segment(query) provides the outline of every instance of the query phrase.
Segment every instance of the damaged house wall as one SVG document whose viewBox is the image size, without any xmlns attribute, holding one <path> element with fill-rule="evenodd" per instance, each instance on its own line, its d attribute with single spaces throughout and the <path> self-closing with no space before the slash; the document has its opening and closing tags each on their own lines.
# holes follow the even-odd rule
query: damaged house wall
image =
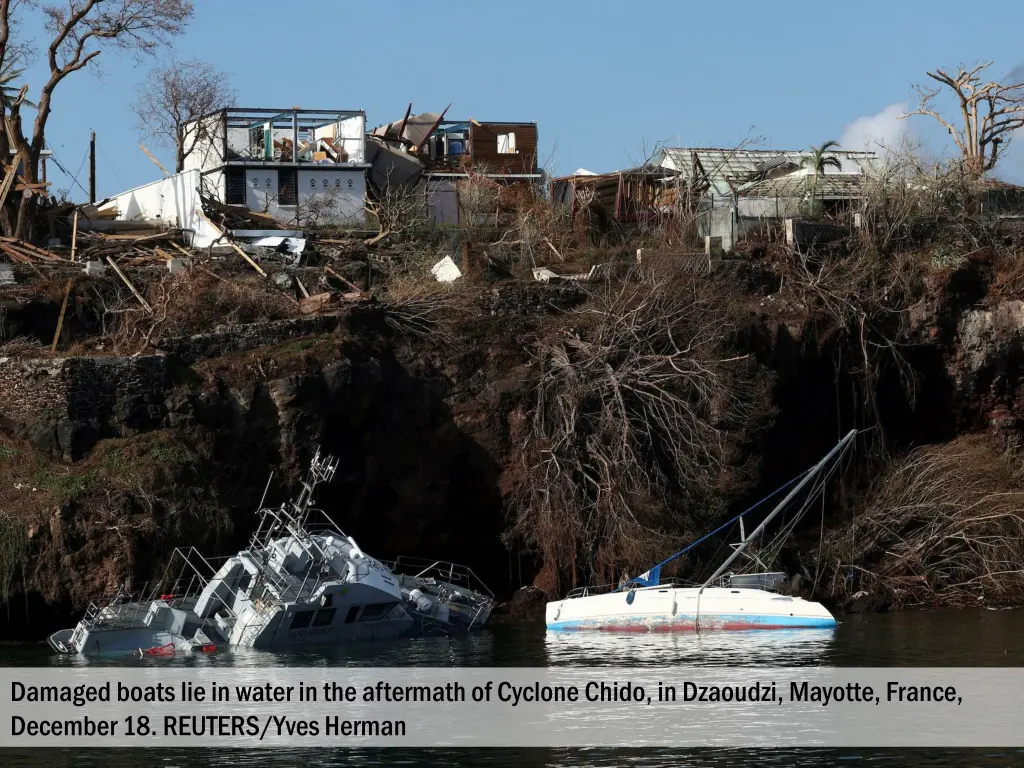
<svg viewBox="0 0 1024 768">
<path fill-rule="evenodd" d="M 227 109 L 201 120 L 203 135 L 196 150 L 186 161 L 186 166 L 202 173 L 202 190 L 224 204 L 245 206 L 251 210 L 267 214 L 286 225 L 326 224 L 359 225 L 365 221 L 366 180 L 365 115 L 360 111 L 333 111 L 242 109 Z"/>
<path fill-rule="evenodd" d="M 111 201 L 116 207 L 118 220 L 129 221 L 163 222 L 170 228 L 179 228 L 189 233 L 189 241 L 193 248 L 206 248 L 223 234 L 203 214 L 199 190 L 201 182 L 200 171 L 191 170 L 133 189 L 115 196 Z"/>
</svg>

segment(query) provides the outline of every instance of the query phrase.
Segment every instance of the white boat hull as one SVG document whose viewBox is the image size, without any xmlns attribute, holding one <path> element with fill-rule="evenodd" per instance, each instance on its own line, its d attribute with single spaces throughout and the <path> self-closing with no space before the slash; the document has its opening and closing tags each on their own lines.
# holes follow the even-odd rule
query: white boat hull
<svg viewBox="0 0 1024 768">
<path fill-rule="evenodd" d="M 581 631 L 658 632 L 677 631 L 794 629 L 799 628 L 831 628 L 836 626 L 836 619 L 819 603 L 756 589 L 704 588 L 652 587 L 594 595 L 585 595 L 548 603 L 546 610 L 546 626 L 551 631 Z"/>
</svg>

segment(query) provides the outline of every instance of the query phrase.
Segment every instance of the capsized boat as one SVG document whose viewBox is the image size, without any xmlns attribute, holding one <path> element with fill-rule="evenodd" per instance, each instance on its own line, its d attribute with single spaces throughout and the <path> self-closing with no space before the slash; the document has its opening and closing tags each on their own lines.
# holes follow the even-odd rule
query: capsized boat
<svg viewBox="0 0 1024 768">
<path fill-rule="evenodd" d="M 836 626 L 836 619 L 820 603 L 783 593 L 782 588 L 789 583 L 786 573 L 769 571 L 764 561 L 769 560 L 809 507 L 813 497 L 820 492 L 841 458 L 852 445 L 857 432 L 853 430 L 846 435 L 820 462 L 748 510 L 652 568 L 640 576 L 617 586 L 576 588 L 564 599 L 547 603 L 546 623 L 548 630 L 667 631 L 682 631 L 829 628 Z M 704 583 L 690 587 L 673 582 L 661 583 L 660 569 L 703 541 L 738 522 L 740 527 L 740 541 L 729 556 Z M 748 552 L 751 543 L 759 540 L 766 527 L 817 477 L 817 481 L 797 512 L 789 517 L 776 539 L 757 553 Z M 791 487 L 789 493 L 749 535 L 745 535 L 743 518 L 765 501 Z M 758 570 L 746 573 L 730 571 L 731 566 L 743 554 Z"/>
<path fill-rule="evenodd" d="M 494 595 L 482 580 L 468 567 L 448 562 L 403 557 L 386 564 L 397 577 L 406 608 L 424 633 L 437 633 L 450 634 L 457 631 L 479 629 L 486 625 L 495 604 Z"/>
<path fill-rule="evenodd" d="M 292 649 L 358 639 L 377 639 L 414 634 L 422 623 L 408 608 L 420 613 L 430 600 L 422 595 L 404 594 L 399 578 L 386 565 L 368 555 L 321 510 L 314 508 L 314 491 L 320 483 L 332 480 L 338 460 L 316 452 L 298 498 L 275 508 L 260 507 L 260 522 L 248 546 L 216 567 L 193 548 L 176 550 L 164 579 L 149 599 L 135 599 L 123 589 L 109 601 L 91 605 L 76 627 L 53 633 L 48 642 L 56 652 L 89 654 L 130 653 L 159 656 L 212 650 L 221 645 L 260 649 Z M 458 620 L 448 611 L 431 617 L 438 624 Z"/>
</svg>

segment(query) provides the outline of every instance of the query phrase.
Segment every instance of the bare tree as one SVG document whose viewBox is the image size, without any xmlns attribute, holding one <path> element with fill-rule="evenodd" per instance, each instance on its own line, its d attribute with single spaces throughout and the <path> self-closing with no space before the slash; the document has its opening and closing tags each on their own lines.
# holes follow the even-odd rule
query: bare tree
<svg viewBox="0 0 1024 768">
<path fill-rule="evenodd" d="M 68 0 L 63 3 L 44 4 L 39 7 L 45 18 L 45 28 L 51 39 L 45 50 L 49 75 L 42 86 L 31 131 L 26 134 L 22 124 L 21 109 L 24 103 L 14 102 L 10 108 L 0 103 L 0 116 L 6 118 L 6 130 L 0 132 L 0 157 L 7 157 L 12 147 L 16 152 L 20 173 L 28 184 L 38 183 L 39 157 L 44 147 L 45 130 L 52 108 L 52 98 L 56 89 L 68 76 L 89 66 L 106 48 L 150 54 L 171 37 L 180 33 L 193 14 L 193 5 L 187 0 Z M 0 0 L 0 71 L 11 64 L 8 57 L 24 49 L 12 41 L 11 30 L 26 8 L 36 7 L 13 0 Z M 38 196 L 30 195 L 19 199 L 16 216 L 5 210 L 0 218 L 0 224 L 6 234 L 29 240 L 34 230 Z"/>
<path fill-rule="evenodd" d="M 983 62 L 969 69 L 961 64 L 954 75 L 940 69 L 925 74 L 940 85 L 935 87 L 915 86 L 920 98 L 918 109 L 902 115 L 900 119 L 915 115 L 929 115 L 949 131 L 961 153 L 966 167 L 972 175 L 979 176 L 996 166 L 1000 153 L 1010 142 L 1013 132 L 1024 126 L 1024 79 L 1018 74 L 1012 75 L 1009 83 L 983 79 L 983 73 L 993 62 Z M 935 99 L 947 87 L 956 95 L 959 111 L 956 117 L 944 116 L 935 105 Z"/>
<path fill-rule="evenodd" d="M 179 62 L 173 61 L 166 65 L 154 68 L 138 89 L 133 108 L 139 120 L 139 128 L 143 133 L 151 136 L 160 144 L 174 150 L 176 173 L 184 170 L 185 160 L 196 148 L 200 142 L 210 138 L 207 123 L 198 119 L 229 106 L 234 100 L 236 94 L 229 84 L 227 75 L 198 59 Z"/>
</svg>

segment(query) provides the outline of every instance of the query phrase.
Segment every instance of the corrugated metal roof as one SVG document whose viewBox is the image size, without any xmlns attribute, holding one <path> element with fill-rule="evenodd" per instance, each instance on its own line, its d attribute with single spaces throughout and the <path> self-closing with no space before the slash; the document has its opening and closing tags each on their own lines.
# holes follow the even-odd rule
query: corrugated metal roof
<svg viewBox="0 0 1024 768">
<path fill-rule="evenodd" d="M 739 188 L 738 193 L 742 197 L 797 198 L 802 199 L 810 194 L 813 183 L 813 174 L 805 173 L 795 173 L 780 177 L 751 182 Z M 827 173 L 819 175 L 815 191 L 816 199 L 856 199 L 862 195 L 864 175 L 859 173 Z"/>
<path fill-rule="evenodd" d="M 798 166 L 812 154 L 806 150 L 740 149 L 730 148 L 666 148 L 661 151 L 657 161 L 659 165 L 677 170 L 684 179 L 688 179 L 692 170 L 694 153 L 711 181 L 710 193 L 718 196 L 731 195 L 730 181 L 737 188 L 756 177 L 788 163 Z M 843 174 L 862 174 L 879 160 L 874 152 L 837 150 L 827 154 L 835 156 L 843 163 Z"/>
</svg>

